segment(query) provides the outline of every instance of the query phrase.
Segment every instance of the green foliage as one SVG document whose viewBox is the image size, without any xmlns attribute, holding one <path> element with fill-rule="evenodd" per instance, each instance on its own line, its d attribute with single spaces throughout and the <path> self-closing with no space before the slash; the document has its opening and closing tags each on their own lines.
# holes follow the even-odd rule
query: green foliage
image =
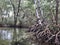
<svg viewBox="0 0 60 45">
<path fill-rule="evenodd" d="M 36 16 L 35 15 L 37 14 L 35 13 L 36 11 L 35 11 L 36 9 L 35 9 L 35 3 L 34 3 L 34 0 L 21 0 L 20 8 L 19 9 L 20 12 L 19 12 L 19 15 L 17 16 L 17 25 L 21 25 L 26 27 L 27 26 L 27 27 L 32 25 L 36 23 Z M 11 3 L 10 0 L 0 0 L 0 24 L 2 24 L 2 25 L 14 25 L 14 14 L 13 13 L 11 17 L 10 16 L 5 18 L 3 17 L 3 20 L 2 20 L 2 16 L 4 14 L 4 11 L 6 11 L 8 15 L 8 11 L 10 13 L 10 11 L 15 12 L 13 11 L 13 8 Z M 43 10 L 43 16 L 46 17 L 45 19 L 47 19 L 47 20 L 51 20 L 52 16 L 55 16 L 56 14 L 55 14 L 55 11 L 56 11 L 56 3 L 55 0 L 40 0 L 41 2 L 40 3 L 42 4 L 40 5 L 41 6 L 40 8 Z M 19 30 L 19 33 L 17 33 L 17 37 L 16 37 L 18 41 L 20 42 L 21 45 L 30 45 L 29 42 L 27 41 L 26 35 L 25 35 L 25 32 L 21 31 L 21 30 Z M 18 9 L 17 7 L 18 7 L 18 0 L 11 0 L 15 7 L 15 10 L 17 12 L 17 9 Z M 0 43 L 2 45 L 3 43 L 4 45 L 8 45 L 9 42 L 5 40 L 1 40 L 0 42 L 2 43 Z M 51 27 L 53 29 L 53 28 Z M 14 34 L 15 35 L 15 34 Z M 2 42 L 1 42 L 2 41 Z"/>
<path fill-rule="evenodd" d="M 56 4 L 55 0 L 41 0 L 41 6 L 40 4 L 42 11 L 43 9 L 43 13 L 44 17 L 47 17 L 44 19 L 49 20 L 51 21 L 52 16 L 55 16 L 56 14 Z"/>
<path fill-rule="evenodd" d="M 36 19 L 36 16 L 35 15 L 36 13 L 35 13 L 35 3 L 34 3 L 34 0 L 21 0 L 21 4 L 20 4 L 20 10 L 19 10 L 20 12 L 19 12 L 19 16 L 17 16 L 18 19 L 17 19 L 17 22 L 20 22 L 17 25 L 19 24 L 22 23 L 22 25 L 32 25 L 36 20 L 35 19 Z M 52 17 L 51 15 L 55 16 L 56 14 L 55 12 L 57 11 L 55 10 L 56 9 L 56 3 L 55 0 L 40 0 L 41 2 L 40 2 L 41 4 L 40 5 L 42 10 L 43 10 L 43 16 L 46 17 L 46 19 L 48 20 L 48 19 L 51 20 Z M 11 2 L 9 0 L 2 0 L 0 1 L 1 4 L 0 5 L 1 8 L 4 9 L 4 11 L 6 10 L 7 11 L 7 15 L 9 11 L 13 11 L 13 8 Z M 14 22 L 13 22 L 14 19 L 13 19 L 14 17 L 11 18 L 10 20 L 10 17 L 7 18 L 7 22 L 4 21 L 5 22 L 5 24 L 14 24 Z M 11 0 L 12 2 L 13 3 L 16 9 L 15 10 L 17 12 L 17 7 L 18 7 L 18 0 Z M 1 16 L 2 14 L 0 14 Z M 12 15 L 14 15 L 13 13 Z M 11 20 L 12 19 L 12 21 Z M 30 22 L 32 22 L 30 23 Z M 3 12 L 2 13 L 3 13 Z M 12 22 L 12 23 L 11 23 Z"/>
</svg>

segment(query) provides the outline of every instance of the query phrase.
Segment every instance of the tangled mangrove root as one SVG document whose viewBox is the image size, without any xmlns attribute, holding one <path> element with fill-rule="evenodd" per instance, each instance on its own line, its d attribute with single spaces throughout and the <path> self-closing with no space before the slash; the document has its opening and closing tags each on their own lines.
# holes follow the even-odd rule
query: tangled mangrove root
<svg viewBox="0 0 60 45">
<path fill-rule="evenodd" d="M 38 45 L 46 45 L 44 44 L 49 45 L 60 45 L 60 33 L 59 29 L 60 31 L 60 26 L 58 25 L 49 25 L 43 26 L 45 25 L 42 26 L 38 24 L 37 24 L 33 25 L 33 26 L 29 28 L 28 32 L 32 32 L 33 33 L 31 37 L 30 37 L 33 42 L 38 43 Z"/>
</svg>

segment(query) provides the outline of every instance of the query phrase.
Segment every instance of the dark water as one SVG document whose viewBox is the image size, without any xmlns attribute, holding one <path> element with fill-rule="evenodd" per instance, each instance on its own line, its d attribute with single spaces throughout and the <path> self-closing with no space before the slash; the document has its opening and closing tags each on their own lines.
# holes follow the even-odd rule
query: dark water
<svg viewBox="0 0 60 45">
<path fill-rule="evenodd" d="M 26 38 L 26 31 L 29 29 L 25 28 L 15 28 L 17 29 L 11 28 L 0 28 L 0 45 L 10 45 L 10 43 L 14 40 L 12 39 L 16 40 L 14 39 L 21 40 L 22 38 Z M 16 32 L 15 33 L 15 31 L 16 31 Z M 13 37 L 14 37 L 14 38 L 13 39 Z"/>
</svg>

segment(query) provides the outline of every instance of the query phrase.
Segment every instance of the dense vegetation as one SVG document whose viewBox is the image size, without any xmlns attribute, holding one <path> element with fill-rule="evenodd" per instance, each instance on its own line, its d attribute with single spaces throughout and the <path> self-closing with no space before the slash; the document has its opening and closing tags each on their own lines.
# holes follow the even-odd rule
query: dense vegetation
<svg viewBox="0 0 60 45">
<path fill-rule="evenodd" d="M 52 23 L 52 19 L 53 21 L 56 14 L 56 1 L 54 0 L 49 0 L 51 1 L 45 0 L 39 0 L 37 3 L 36 1 L 36 5 L 34 0 L 16 0 L 18 1 L 14 0 L 1 0 L 0 3 L 1 3 L 0 6 L 1 4 L 0 9 L 0 17 L 1 21 L 0 19 L 0 25 L 14 25 L 16 22 L 16 25 L 25 26 L 26 24 L 27 27 L 34 24 L 36 22 L 37 16 L 36 18 L 37 14 L 36 16 L 37 12 L 36 14 L 36 8 L 40 8 L 41 12 L 40 11 L 41 17 L 40 15 L 41 19 L 44 18 L 46 20 L 48 20 L 46 21 Z M 59 12 L 58 11 L 58 13 L 59 13 Z"/>
<path fill-rule="evenodd" d="M 59 41 L 60 43 L 60 10 L 59 12 L 60 8 L 60 0 L 0 0 L 0 27 L 12 27 L 14 28 L 9 28 L 5 29 L 5 28 L 0 29 L 0 41 L 1 43 L 0 44 L 3 45 L 11 45 L 9 44 L 14 45 L 45 45 L 43 44 L 50 45 L 48 44 L 53 45 L 60 45 Z M 11 39 L 9 39 L 9 38 L 8 34 L 9 36 L 11 32 Z M 19 27 L 19 29 L 16 28 Z M 24 29 L 21 29 L 22 28 Z M 8 36 L 5 36 L 6 35 Z"/>
</svg>

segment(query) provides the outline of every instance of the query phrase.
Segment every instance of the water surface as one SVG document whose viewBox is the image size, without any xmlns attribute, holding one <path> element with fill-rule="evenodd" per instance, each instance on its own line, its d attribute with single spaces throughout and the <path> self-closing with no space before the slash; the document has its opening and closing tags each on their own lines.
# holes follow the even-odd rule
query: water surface
<svg viewBox="0 0 60 45">
<path fill-rule="evenodd" d="M 13 39 L 14 36 L 14 40 L 15 39 L 19 40 L 26 37 L 25 33 L 26 35 L 26 30 L 29 30 L 26 28 L 14 28 L 16 29 L 12 28 L 2 28 L 1 26 L 0 31 L 0 45 L 9 45 L 10 43 Z M 16 32 L 15 33 L 15 31 L 16 31 Z M 3 42 L 3 43 L 2 44 L 2 42 Z"/>
</svg>

